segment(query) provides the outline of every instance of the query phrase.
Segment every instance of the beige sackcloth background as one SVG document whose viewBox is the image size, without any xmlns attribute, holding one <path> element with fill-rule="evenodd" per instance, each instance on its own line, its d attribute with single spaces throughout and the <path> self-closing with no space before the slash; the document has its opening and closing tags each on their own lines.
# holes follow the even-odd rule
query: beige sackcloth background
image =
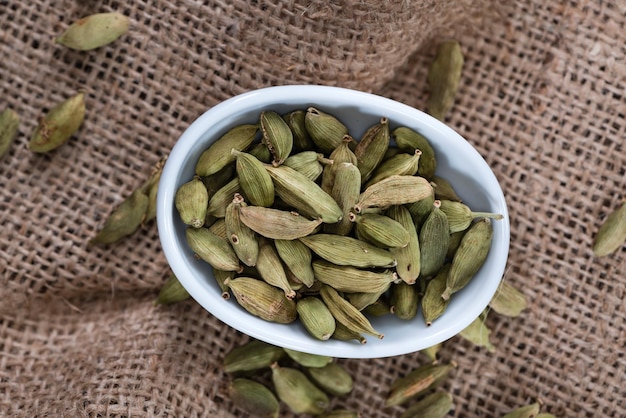
<svg viewBox="0 0 626 418">
<path fill-rule="evenodd" d="M 0 108 L 12 107 L 22 118 L 18 137 L 0 165 L 0 417 L 151 417 L 243 417 L 225 394 L 229 378 L 222 371 L 223 354 L 248 338 L 219 322 L 192 300 L 174 306 L 156 307 L 152 304 L 169 271 L 154 223 L 114 246 L 92 247 L 87 245 L 113 208 L 139 186 L 190 123 L 210 107 L 237 94 L 264 86 L 303 83 L 333 85 L 373 92 L 424 110 L 427 94 L 426 73 L 438 42 L 452 36 L 461 42 L 466 63 L 458 98 L 446 122 L 472 143 L 492 167 L 505 193 L 512 222 L 511 248 L 505 279 L 523 291 L 530 305 L 520 318 L 489 315 L 495 354 L 456 337 L 445 343 L 441 359 L 457 361 L 458 367 L 442 387 L 454 395 L 455 417 L 499 417 L 515 407 L 542 399 L 545 411 L 561 417 L 626 417 L 625 245 L 610 257 L 594 258 L 590 245 L 601 222 L 626 196 L 626 1 L 462 1 L 254 0 L 164 0 L 146 1 L 0 0 Z M 356 379 L 352 395 L 336 399 L 334 404 L 360 411 L 363 417 L 395 417 L 404 409 L 383 407 L 390 383 L 427 359 L 417 354 L 370 360 L 338 360 Z M 25 145 L 43 112 L 81 89 L 86 92 L 86 122 L 65 146 L 43 157 L 29 152 Z M 87 14 L 116 10 L 131 18 L 130 32 L 111 45 L 89 52 L 76 52 L 55 44 L 53 39 L 71 22 Z"/>
</svg>

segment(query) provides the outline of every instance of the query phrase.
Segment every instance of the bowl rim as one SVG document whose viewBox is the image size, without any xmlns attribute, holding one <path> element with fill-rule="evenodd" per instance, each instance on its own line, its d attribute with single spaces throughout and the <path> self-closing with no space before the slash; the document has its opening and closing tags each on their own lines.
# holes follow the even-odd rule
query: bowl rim
<svg viewBox="0 0 626 418">
<path fill-rule="evenodd" d="M 189 125 L 176 142 L 166 160 L 159 183 L 157 197 L 157 226 L 162 248 L 170 268 L 187 291 L 206 311 L 227 325 L 251 337 L 276 345 L 296 350 L 342 358 L 381 358 L 411 353 L 444 341 L 456 335 L 476 319 L 487 306 L 498 287 L 492 288 L 493 292 L 482 292 L 465 316 L 455 321 L 452 325 L 424 340 L 417 341 L 413 344 L 378 344 L 377 340 L 365 346 L 333 340 L 325 341 L 301 341 L 288 335 L 269 335 L 260 331 L 254 320 L 241 322 L 231 316 L 232 308 L 216 300 L 223 301 L 220 294 L 207 295 L 186 262 L 179 262 L 188 258 L 176 243 L 174 198 L 180 170 L 197 140 L 207 133 L 211 126 L 218 124 L 220 115 L 235 112 L 242 106 L 261 108 L 291 101 L 296 94 L 307 99 L 300 102 L 314 103 L 327 100 L 330 95 L 335 96 L 339 102 L 349 104 L 371 102 L 393 114 L 400 114 L 414 119 L 454 139 L 462 150 L 479 159 L 485 170 L 481 173 L 489 177 L 489 182 L 496 186 L 496 199 L 503 216 L 499 237 L 500 245 L 490 250 L 497 261 L 495 273 L 502 279 L 508 257 L 510 242 L 510 227 L 508 211 L 504 194 L 495 175 L 482 156 L 468 141 L 446 124 L 417 109 L 397 101 L 375 94 L 340 87 L 313 85 L 287 85 L 261 88 L 243 93 L 223 101 L 207 110 Z M 215 131 L 210 138 L 217 137 L 219 133 Z M 292 326 L 269 323 L 273 326 Z M 255 318 L 250 314 L 246 313 L 251 318 Z"/>
</svg>

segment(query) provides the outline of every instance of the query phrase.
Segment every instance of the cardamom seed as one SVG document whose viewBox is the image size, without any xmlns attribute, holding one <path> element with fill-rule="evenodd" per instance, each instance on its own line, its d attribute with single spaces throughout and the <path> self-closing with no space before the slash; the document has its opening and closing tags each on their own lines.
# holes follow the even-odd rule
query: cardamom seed
<svg viewBox="0 0 626 418">
<path fill-rule="evenodd" d="M 8 151 L 17 134 L 19 127 L 20 119 L 16 112 L 8 108 L 0 113 L 0 158 L 5 155 Z"/>
<path fill-rule="evenodd" d="M 110 13 L 103 13 L 93 14 L 82 18 L 71 24 L 56 40 L 57 43 L 75 50 L 86 51 L 95 49 L 112 43 L 127 32 L 130 24 L 129 18 L 122 14 L 115 12 Z"/>
<path fill-rule="evenodd" d="M 276 397 L 270 389 L 258 382 L 244 378 L 238 378 L 230 383 L 228 391 L 230 398 L 234 405 L 246 412 L 260 418 L 279 418 L 280 405 Z"/>
<path fill-rule="evenodd" d="M 225 284 L 229 287 L 239 304 L 249 313 L 267 321 L 286 324 L 296 321 L 297 315 L 296 305 L 294 301 L 285 297 L 284 292 L 270 285 L 263 281 L 248 277 L 238 277 L 231 280 L 227 280 Z"/>
<path fill-rule="evenodd" d="M 272 366 L 272 381 L 279 399 L 286 404 L 295 414 L 309 414 L 318 415 L 324 412 L 328 408 L 329 402 L 328 396 L 314 385 L 306 376 L 304 373 L 296 369 L 287 367 L 280 367 L 276 362 Z"/>
<path fill-rule="evenodd" d="M 593 247 L 593 252 L 596 256 L 600 257 L 608 255 L 614 252 L 626 242 L 626 198 L 620 207 L 609 214 L 603 222 L 598 231 L 594 240 Z"/>
<path fill-rule="evenodd" d="M 453 107 L 455 96 L 459 86 L 464 60 L 459 42 L 453 40 L 449 40 L 439 44 L 435 58 L 429 70 L 427 79 L 430 87 L 430 97 L 428 98 L 426 107 L 429 114 L 438 119 L 443 120 L 448 112 Z"/>
<path fill-rule="evenodd" d="M 59 147 L 69 140 L 70 137 L 76 133 L 83 122 L 85 113 L 84 92 L 79 92 L 78 94 L 56 105 L 51 109 L 47 113 L 38 125 L 31 138 L 28 144 L 28 148 L 33 152 L 38 153 L 46 153 Z"/>
</svg>

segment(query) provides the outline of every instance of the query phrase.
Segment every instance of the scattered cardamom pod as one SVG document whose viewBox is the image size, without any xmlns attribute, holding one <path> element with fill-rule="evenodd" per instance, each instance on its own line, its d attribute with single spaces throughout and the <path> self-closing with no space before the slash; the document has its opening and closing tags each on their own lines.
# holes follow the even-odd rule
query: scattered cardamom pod
<svg viewBox="0 0 626 418">
<path fill-rule="evenodd" d="M 168 279 L 165 283 L 161 288 L 159 294 L 155 303 L 157 305 L 163 305 L 172 304 L 183 301 L 190 298 L 189 294 L 179 281 L 176 276 L 172 273 Z"/>
<path fill-rule="evenodd" d="M 603 222 L 596 235 L 593 245 L 593 251 L 595 255 L 599 257 L 608 255 L 614 252 L 626 242 L 626 198 L 620 207 L 609 214 Z"/>
<path fill-rule="evenodd" d="M 404 377 L 397 380 L 392 384 L 390 392 L 387 397 L 386 402 L 386 406 L 394 406 L 401 405 L 405 403 L 428 390 L 432 389 L 440 384 L 455 366 L 454 362 L 446 364 L 427 364 L 419 367 L 408 374 Z"/>
<path fill-rule="evenodd" d="M 438 360 L 438 354 L 443 344 L 439 343 L 419 351 L 423 354 L 433 362 L 437 362 Z"/>
<path fill-rule="evenodd" d="M 440 391 L 431 394 L 420 400 L 406 409 L 400 416 L 400 418 L 444 418 L 453 409 L 452 397 L 449 393 Z"/>
<path fill-rule="evenodd" d="M 526 299 L 523 293 L 503 280 L 500 284 L 495 294 L 489 303 L 489 306 L 496 312 L 502 315 L 513 317 L 517 317 L 526 307 Z"/>
<path fill-rule="evenodd" d="M 186 229 L 186 239 L 190 249 L 201 259 L 208 263 L 214 268 L 226 271 L 239 271 L 241 268 L 237 255 L 227 241 L 215 234 L 206 228 L 194 228 L 190 227 Z"/>
<path fill-rule="evenodd" d="M 51 108 L 39 123 L 28 144 L 28 148 L 33 152 L 38 153 L 46 153 L 59 147 L 65 143 L 71 136 L 75 134 L 83 122 L 85 113 L 84 92 L 79 92 L 78 94 L 58 104 Z"/>
<path fill-rule="evenodd" d="M 276 397 L 270 389 L 258 382 L 244 378 L 237 378 L 232 381 L 229 386 L 229 395 L 234 405 L 246 412 L 260 418 L 279 418 L 280 405 Z"/>
<path fill-rule="evenodd" d="M 476 319 L 467 327 L 458 334 L 465 339 L 480 347 L 484 347 L 490 352 L 495 352 L 495 346 L 491 342 L 489 338 L 491 332 L 484 322 L 485 320 L 484 316 L 481 315 Z"/>
<path fill-rule="evenodd" d="M 16 112 L 8 108 L 0 113 L 0 158 L 5 155 L 8 151 L 18 131 L 20 119 Z"/>
<path fill-rule="evenodd" d="M 310 367 L 306 369 L 306 373 L 316 385 L 329 395 L 340 396 L 346 395 L 352 391 L 353 387 L 353 380 L 351 376 L 343 367 L 338 364 L 330 361 L 329 363 L 321 367 Z"/>
<path fill-rule="evenodd" d="M 75 50 L 86 51 L 95 49 L 106 45 L 112 43 L 127 32 L 130 24 L 129 18 L 122 14 L 115 12 L 110 13 L 100 13 L 87 16 L 80 19 L 70 25 L 56 40 L 56 42 L 67 47 Z"/>
<path fill-rule="evenodd" d="M 328 408 L 329 402 L 328 396 L 311 382 L 304 373 L 296 369 L 288 367 L 282 367 L 275 363 L 272 366 L 272 381 L 279 399 L 286 404 L 295 414 L 309 414 L 318 415 L 324 412 Z"/>
<path fill-rule="evenodd" d="M 272 364 L 280 360 L 286 356 L 285 352 L 282 348 L 257 340 L 251 339 L 250 341 L 240 346 L 234 348 L 229 351 L 224 358 L 224 368 L 225 372 L 230 373 L 254 371 L 266 368 L 270 368 Z"/>
<path fill-rule="evenodd" d="M 131 235 L 139 228 L 143 221 L 148 207 L 149 201 L 148 197 L 138 189 L 136 190 L 113 211 L 106 220 L 101 230 L 90 241 L 91 244 L 109 244 L 114 243 L 127 236 Z"/>
<path fill-rule="evenodd" d="M 439 120 L 443 120 L 448 112 L 453 107 L 455 96 L 459 86 L 464 60 L 460 45 L 457 41 L 453 40 L 443 42 L 438 46 L 436 56 L 429 70 L 427 79 L 431 91 L 426 105 L 428 113 Z"/>
<path fill-rule="evenodd" d="M 305 367 L 314 368 L 324 367 L 332 361 L 332 357 L 306 353 L 295 350 L 284 348 L 285 351 L 290 358 L 300 365 Z"/>
<path fill-rule="evenodd" d="M 540 412 L 541 404 L 538 402 L 532 404 L 520 407 L 513 410 L 504 415 L 503 418 L 536 418 Z"/>
</svg>

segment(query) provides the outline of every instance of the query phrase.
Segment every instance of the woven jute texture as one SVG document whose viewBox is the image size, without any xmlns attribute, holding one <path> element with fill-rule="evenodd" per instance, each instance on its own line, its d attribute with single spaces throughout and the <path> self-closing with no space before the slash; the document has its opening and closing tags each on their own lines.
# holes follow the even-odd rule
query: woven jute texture
<svg viewBox="0 0 626 418">
<path fill-rule="evenodd" d="M 451 36 L 461 42 L 466 62 L 457 100 L 446 122 L 471 142 L 491 166 L 505 193 L 511 217 L 511 246 L 505 279 L 525 293 L 530 307 L 517 319 L 490 314 L 487 321 L 496 350 L 493 354 L 456 336 L 444 344 L 441 359 L 459 364 L 442 386 L 454 396 L 454 417 L 499 417 L 515 407 L 542 399 L 544 410 L 560 417 L 626 416 L 626 273 L 626 246 L 606 258 L 593 257 L 590 246 L 601 222 L 626 196 L 626 3 L 595 1 L 400 1 L 394 2 L 278 0 L 274 2 L 205 0 L 103 1 L 0 0 L 0 111 L 9 106 L 23 118 L 17 139 L 0 163 L 0 416 L 35 417 L 117 416 L 245 417 L 230 401 L 226 391 L 230 378 L 221 370 L 224 354 L 249 339 L 218 321 L 191 300 L 173 306 L 155 307 L 153 301 L 169 272 L 153 222 L 114 246 L 94 247 L 87 244 L 116 205 L 140 185 L 192 121 L 210 107 L 237 94 L 264 86 L 300 83 L 334 85 L 372 92 L 424 109 L 428 92 L 426 74 L 438 42 Z M 372 360 L 338 360 L 356 379 L 353 394 L 332 401 L 369 417 L 397 417 L 402 408 L 386 408 L 383 403 L 391 382 L 428 360 L 420 353 Z M 80 90 L 86 91 L 87 116 L 82 128 L 67 144 L 47 155 L 34 155 L 25 146 L 43 112 Z M 53 42 L 69 23 L 88 14 L 116 10 L 131 18 L 130 32 L 109 46 L 88 52 L 72 51 Z M 293 416 L 284 407 L 280 416 Z"/>
</svg>

